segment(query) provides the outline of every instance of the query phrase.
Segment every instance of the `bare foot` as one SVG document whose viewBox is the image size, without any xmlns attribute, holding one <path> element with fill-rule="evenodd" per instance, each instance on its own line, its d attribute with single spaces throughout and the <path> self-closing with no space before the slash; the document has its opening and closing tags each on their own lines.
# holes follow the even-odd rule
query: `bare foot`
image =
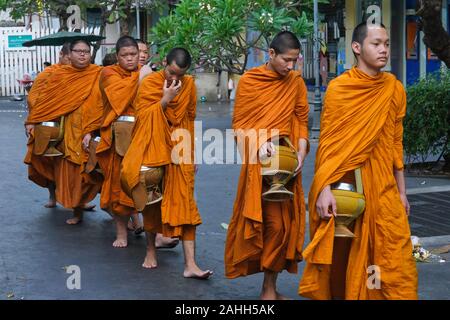
<svg viewBox="0 0 450 320">
<path fill-rule="evenodd" d="M 127 247 L 127 235 L 128 237 L 127 230 L 127 221 L 130 220 L 126 217 L 123 217 L 116 215 L 114 217 L 116 224 L 116 239 L 113 243 L 113 247 L 118 248 L 123 248 Z"/>
<path fill-rule="evenodd" d="M 45 208 L 55 208 L 56 206 L 56 201 L 54 200 L 50 200 L 49 198 L 49 202 L 48 200 L 47 204 L 44 205 Z"/>
<path fill-rule="evenodd" d="M 79 210 L 75 209 L 73 214 L 74 216 L 66 221 L 67 224 L 71 225 L 75 225 L 81 222 L 83 218 L 83 212 Z"/>
<path fill-rule="evenodd" d="M 118 248 L 123 248 L 127 247 L 127 241 L 126 237 L 125 239 L 117 237 L 117 238 L 113 243 L 113 247 Z"/>
<path fill-rule="evenodd" d="M 153 269 L 157 267 L 157 261 L 156 252 L 155 250 L 147 249 L 147 251 L 145 259 L 143 264 L 141 265 L 145 268 L 149 269 Z"/>
<path fill-rule="evenodd" d="M 55 208 L 56 206 L 56 198 L 55 189 L 56 187 L 54 183 L 50 183 L 49 187 L 48 185 L 49 195 L 49 199 L 46 205 L 44 205 L 44 207 L 49 208 Z"/>
<path fill-rule="evenodd" d="M 142 265 L 143 267 L 148 269 L 152 269 L 157 267 L 157 257 L 155 245 L 155 240 L 156 234 L 151 232 L 146 232 L 146 240 L 147 244 L 146 255 L 144 262 Z"/>
<path fill-rule="evenodd" d="M 173 248 L 177 246 L 179 242 L 179 239 L 175 238 L 165 237 L 161 234 L 157 234 L 156 237 L 155 244 L 157 249 L 164 248 Z"/>
<path fill-rule="evenodd" d="M 262 291 L 260 297 L 261 300 L 278 300 L 278 295 L 276 291 L 270 290 L 264 290 L 266 291 Z"/>
<path fill-rule="evenodd" d="M 212 276 L 213 272 L 214 271 L 208 270 L 204 271 L 195 266 L 196 267 L 192 267 L 188 268 L 186 266 L 183 275 L 186 278 L 191 278 L 205 280 Z"/>
</svg>

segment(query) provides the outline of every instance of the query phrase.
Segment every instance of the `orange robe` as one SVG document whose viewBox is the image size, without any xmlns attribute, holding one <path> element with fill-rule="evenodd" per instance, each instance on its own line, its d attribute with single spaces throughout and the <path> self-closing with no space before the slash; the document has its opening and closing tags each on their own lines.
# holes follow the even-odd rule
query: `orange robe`
<svg viewBox="0 0 450 320">
<path fill-rule="evenodd" d="M 31 89 L 29 93 L 27 99 L 28 107 L 29 111 L 33 106 L 35 104 L 36 100 L 39 95 L 41 89 L 46 86 L 47 81 L 48 77 L 52 72 L 56 70 L 62 66 L 61 64 L 54 64 L 45 68 L 43 71 L 39 73 L 34 81 Z"/>
<path fill-rule="evenodd" d="M 275 203 L 261 200 L 264 186 L 261 174 L 261 166 L 259 162 L 247 163 L 253 159 L 252 155 L 246 155 L 247 161 L 243 161 L 232 217 L 228 230 L 225 251 L 225 275 L 230 278 L 248 275 L 266 270 L 280 272 L 284 269 L 293 273 L 297 272 L 297 264 L 302 258 L 301 256 L 304 238 L 305 220 L 305 205 L 300 174 L 290 182 L 288 187 L 294 194 L 293 200 Z M 297 150 L 300 137 L 308 141 L 308 132 L 307 127 L 309 108 L 307 101 L 307 92 L 305 84 L 299 73 L 295 71 L 290 72 L 285 78 L 263 65 L 245 73 L 239 83 L 234 107 L 233 130 L 257 130 L 257 140 L 240 147 L 241 155 L 253 148 L 253 152 L 257 152 L 260 146 L 277 133 L 269 131 L 264 138 L 266 130 L 278 130 L 279 136 L 288 136 Z"/>
<path fill-rule="evenodd" d="M 51 157 L 46 157 L 33 154 L 34 136 L 32 131 L 27 143 L 27 153 L 24 160 L 24 163 L 28 164 L 28 176 L 30 180 L 43 187 L 47 187 L 54 182 L 54 159 Z M 33 107 L 42 89 L 46 86 L 47 80 L 53 71 L 62 66 L 59 64 L 55 64 L 46 68 L 37 76 L 29 93 L 27 99 L 27 105 L 29 112 Z"/>
<path fill-rule="evenodd" d="M 193 162 L 194 148 L 194 122 L 196 114 L 196 90 L 193 77 L 187 75 L 183 77 L 181 92 L 171 101 L 164 112 L 161 106 L 161 101 L 163 94 L 164 70 L 151 74 L 144 79 L 140 85 L 135 103 L 137 118 L 131 144 L 122 162 L 121 180 L 124 188 L 129 195 L 139 182 L 139 172 L 141 165 L 152 167 L 165 165 L 163 196 L 163 200 L 155 205 L 147 206 L 143 211 L 145 231 L 162 233 L 167 237 L 180 237 L 186 240 L 192 240 L 195 235 L 195 226 L 201 224 L 201 218 L 193 195 L 194 187 L 194 166 Z M 171 139 L 171 135 L 185 131 L 190 133 L 189 140 L 185 141 L 190 145 L 191 153 L 187 154 L 185 150 L 180 153 L 180 157 L 189 157 L 189 161 L 179 163 L 178 154 L 171 157 L 172 149 L 178 142 Z"/>
<path fill-rule="evenodd" d="M 31 109 L 26 124 L 36 124 L 46 121 L 54 121 L 65 115 L 64 128 L 64 138 L 62 144 L 64 151 L 64 156 L 55 158 L 54 178 L 56 186 L 56 200 L 66 208 L 73 208 L 81 206 L 94 199 L 101 186 L 97 176 L 82 175 L 82 167 L 87 159 L 87 154 L 82 148 L 82 139 L 84 135 L 100 128 L 102 117 L 102 106 L 101 95 L 98 84 L 101 67 L 92 64 L 84 69 L 78 69 L 66 64 L 53 71 L 47 78 L 47 82 L 42 88 Z"/>
<path fill-rule="evenodd" d="M 311 242 L 304 251 L 303 256 L 307 263 L 299 287 L 299 294 L 314 299 L 333 299 L 331 288 L 338 279 L 333 277 L 332 270 L 343 266 L 335 266 L 338 262 L 349 264 L 344 268 L 345 288 L 345 299 L 417 299 L 417 270 L 412 255 L 412 249 L 408 219 L 401 201 L 393 170 L 403 170 L 402 121 L 406 111 L 406 95 L 402 85 L 392 74 L 382 73 L 374 77 L 369 76 L 357 68 L 353 68 L 331 82 L 326 93 L 321 123 L 320 141 L 317 153 L 315 175 L 309 195 L 309 210 Z M 366 206 L 365 212 L 356 221 L 354 225 L 355 238 L 351 242 L 348 260 L 342 262 L 342 256 L 335 255 L 337 260 L 333 260 L 333 251 L 344 252 L 334 237 L 334 218 L 328 221 L 320 219 L 316 210 L 316 200 L 324 187 L 340 180 L 346 173 L 361 167 Z M 381 286 L 377 288 L 376 277 L 371 266 L 378 266 Z"/>
<path fill-rule="evenodd" d="M 121 115 L 134 116 L 134 108 L 133 104 L 137 91 L 139 83 L 139 70 L 132 72 L 126 71 L 118 65 L 112 65 L 104 68 L 101 75 L 100 82 L 100 89 L 102 93 L 104 109 L 103 122 L 100 132 L 101 139 L 96 152 L 99 165 L 104 173 L 104 179 L 101 193 L 100 202 L 101 208 L 111 213 L 123 215 L 129 215 L 136 212 L 133 201 L 122 191 L 120 183 L 120 169 L 122 158 L 115 150 L 115 142 L 113 138 L 112 124 Z"/>
</svg>

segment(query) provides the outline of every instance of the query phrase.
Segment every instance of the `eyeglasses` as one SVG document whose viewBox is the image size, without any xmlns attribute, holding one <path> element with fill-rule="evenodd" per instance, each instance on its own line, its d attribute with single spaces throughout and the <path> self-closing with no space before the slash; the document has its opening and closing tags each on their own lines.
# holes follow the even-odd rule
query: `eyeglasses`
<svg viewBox="0 0 450 320">
<path fill-rule="evenodd" d="M 74 50 L 71 50 L 71 51 L 76 53 L 80 55 L 89 55 L 91 53 L 90 50 L 72 49 Z"/>
</svg>

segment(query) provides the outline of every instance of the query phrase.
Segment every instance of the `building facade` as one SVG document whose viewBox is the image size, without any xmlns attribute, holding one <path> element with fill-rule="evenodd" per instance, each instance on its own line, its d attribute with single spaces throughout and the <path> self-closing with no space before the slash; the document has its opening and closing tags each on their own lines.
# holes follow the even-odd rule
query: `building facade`
<svg viewBox="0 0 450 320">
<path fill-rule="evenodd" d="M 381 19 L 391 38 L 391 56 L 386 69 L 394 74 L 406 85 L 414 83 L 421 77 L 440 69 L 443 64 L 423 43 L 423 32 L 418 31 L 418 18 L 415 14 L 416 0 L 330 0 L 330 4 L 320 5 L 320 27 L 321 37 L 324 41 L 327 61 L 328 77 L 333 78 L 354 66 L 355 60 L 351 47 L 351 40 L 353 31 L 356 25 L 365 20 L 372 15 L 374 6 L 380 9 Z M 448 16 L 449 8 L 449 0 L 443 0 L 442 20 L 447 32 L 450 28 Z"/>
</svg>

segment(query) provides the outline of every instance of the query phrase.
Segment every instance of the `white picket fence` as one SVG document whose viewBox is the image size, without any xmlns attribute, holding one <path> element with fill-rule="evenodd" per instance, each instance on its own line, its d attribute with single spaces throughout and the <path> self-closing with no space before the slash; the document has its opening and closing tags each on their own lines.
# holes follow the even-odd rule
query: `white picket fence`
<svg viewBox="0 0 450 320">
<path fill-rule="evenodd" d="M 302 78 L 307 79 L 314 78 L 314 68 L 313 47 L 313 43 L 311 39 L 302 39 L 300 40 L 301 44 L 303 57 L 304 58 L 303 69 Z"/>
<path fill-rule="evenodd" d="M 60 46 L 41 46 L 12 48 L 8 48 L 8 35 L 32 35 L 33 39 L 58 32 L 54 29 L 50 29 L 28 30 L 24 27 L 2 27 L 0 30 L 0 80 L 1 96 L 11 96 L 17 94 L 25 94 L 24 88 L 19 84 L 18 80 L 23 78 L 24 74 L 36 75 L 44 69 L 43 62 L 57 63 L 59 54 Z M 82 33 L 92 34 L 90 33 L 98 34 L 100 29 L 85 29 L 81 30 Z"/>
</svg>

